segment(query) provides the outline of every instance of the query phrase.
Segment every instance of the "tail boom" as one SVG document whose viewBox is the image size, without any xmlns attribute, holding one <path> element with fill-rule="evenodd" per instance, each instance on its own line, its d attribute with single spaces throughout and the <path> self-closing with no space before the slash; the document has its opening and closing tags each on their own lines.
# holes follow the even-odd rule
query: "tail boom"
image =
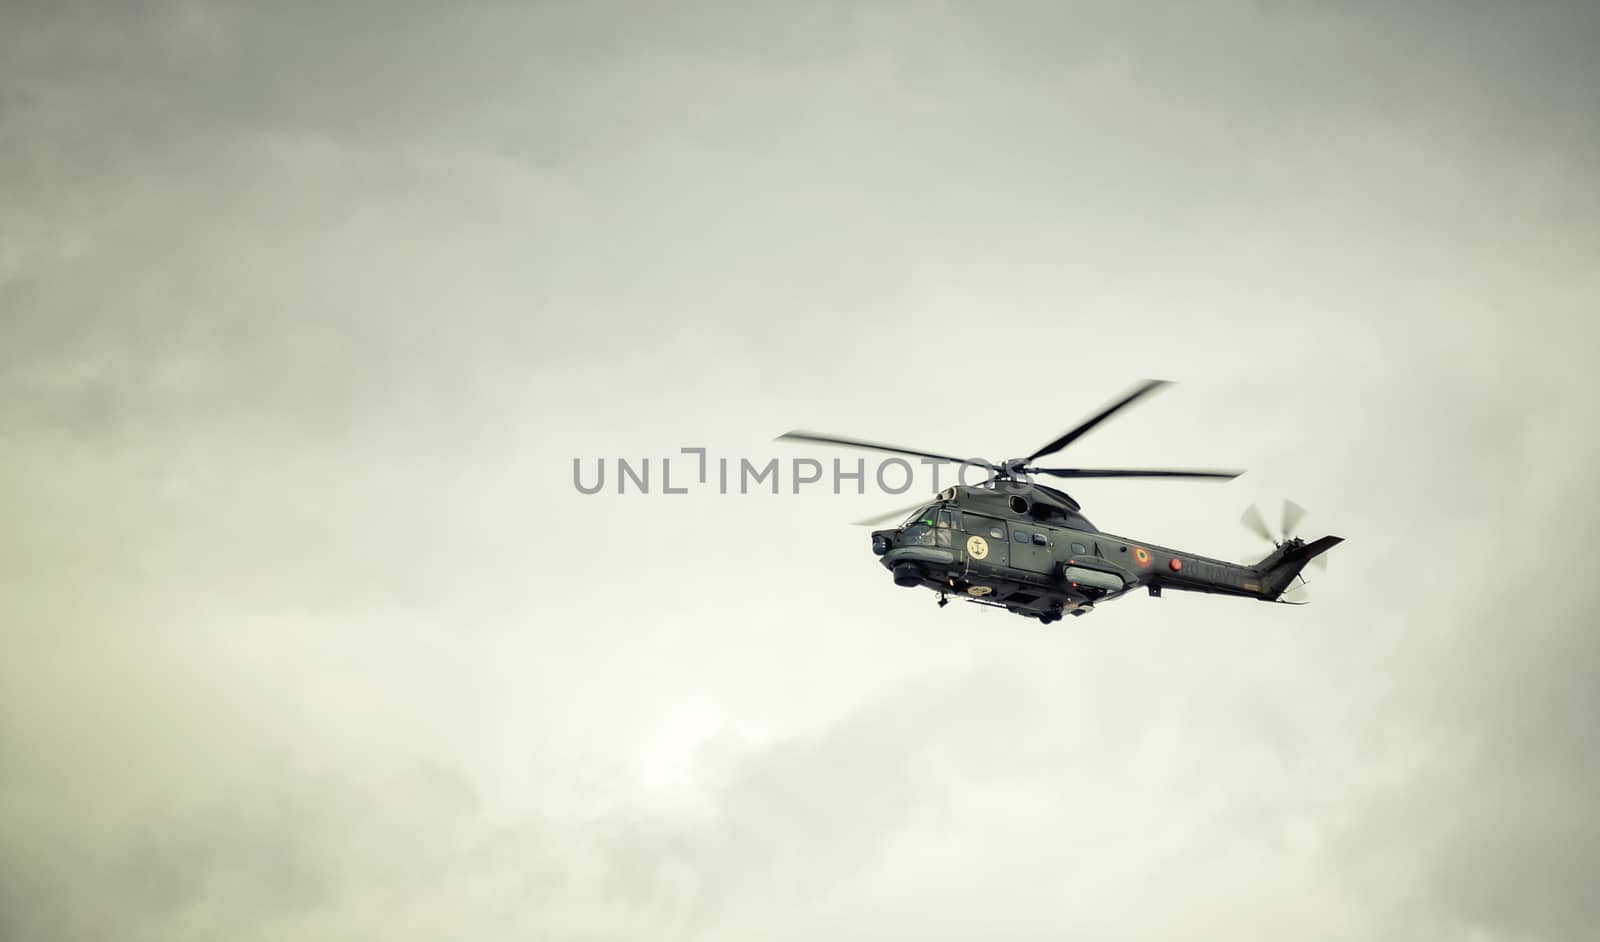
<svg viewBox="0 0 1600 942">
<path fill-rule="evenodd" d="M 1341 537 L 1326 536 L 1309 543 L 1296 539 L 1289 540 L 1259 563 L 1248 566 L 1172 550 L 1166 569 L 1156 569 L 1139 581 L 1146 582 L 1154 595 L 1166 589 L 1253 598 L 1265 601 L 1277 601 L 1299 573 L 1310 561 L 1343 541 Z"/>
</svg>

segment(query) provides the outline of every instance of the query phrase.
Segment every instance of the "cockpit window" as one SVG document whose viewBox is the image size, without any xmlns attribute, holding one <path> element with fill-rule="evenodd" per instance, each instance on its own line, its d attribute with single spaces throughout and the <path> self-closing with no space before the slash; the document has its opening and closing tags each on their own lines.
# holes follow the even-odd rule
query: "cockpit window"
<svg viewBox="0 0 1600 942">
<path fill-rule="evenodd" d="M 935 519 L 934 505 L 929 505 L 919 509 L 908 517 L 901 525 L 902 528 L 921 523 L 932 526 Z"/>
</svg>

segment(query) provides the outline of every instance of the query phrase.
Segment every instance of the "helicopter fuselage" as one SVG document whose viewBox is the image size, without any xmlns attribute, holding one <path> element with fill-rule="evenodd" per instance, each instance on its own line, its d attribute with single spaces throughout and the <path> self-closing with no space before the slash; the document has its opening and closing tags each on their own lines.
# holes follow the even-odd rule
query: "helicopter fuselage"
<svg viewBox="0 0 1600 942">
<path fill-rule="evenodd" d="M 941 605 L 952 595 L 1050 623 L 1068 614 L 1081 615 L 1142 586 L 1153 596 L 1167 589 L 1230 595 L 1276 602 L 1307 561 L 1341 541 L 1328 536 L 1309 544 L 1291 538 L 1253 567 L 1102 532 L 1081 515 L 1077 501 L 1052 487 L 1001 479 L 979 487 L 959 486 L 947 488 L 897 528 L 873 531 L 873 549 L 899 586 L 927 588 L 939 593 Z"/>
</svg>

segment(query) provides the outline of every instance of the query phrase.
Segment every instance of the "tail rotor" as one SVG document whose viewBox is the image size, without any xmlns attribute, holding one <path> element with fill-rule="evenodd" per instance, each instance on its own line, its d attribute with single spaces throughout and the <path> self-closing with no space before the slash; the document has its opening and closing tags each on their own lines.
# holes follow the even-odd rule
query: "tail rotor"
<svg viewBox="0 0 1600 942">
<path fill-rule="evenodd" d="M 1252 533 L 1273 544 L 1274 550 L 1283 549 L 1292 552 L 1305 546 L 1305 542 L 1298 534 L 1298 530 L 1307 513 L 1303 507 L 1291 500 L 1284 499 L 1281 512 L 1279 529 L 1274 533 L 1259 508 L 1253 504 L 1248 507 L 1241 518 L 1241 524 Z M 1279 600 L 1292 604 L 1303 604 L 1309 600 L 1303 575 L 1296 573 L 1294 583 L 1286 593 L 1287 597 Z M 1318 553 L 1309 562 L 1324 572 L 1327 568 L 1327 555 L 1316 546 L 1311 550 Z"/>
<path fill-rule="evenodd" d="M 1264 540 L 1273 544 L 1275 549 L 1294 541 L 1303 542 L 1298 535 L 1298 529 L 1308 512 L 1301 506 L 1291 500 L 1284 499 L 1280 520 L 1280 527 L 1275 534 L 1268 524 L 1260 509 L 1254 504 L 1249 505 L 1241 518 L 1241 524 L 1247 529 Z M 1318 556 L 1311 562 L 1326 570 L 1326 556 Z"/>
<path fill-rule="evenodd" d="M 1299 525 L 1302 521 L 1306 512 L 1304 508 L 1290 500 L 1285 499 L 1283 503 L 1280 531 L 1283 535 L 1283 539 L 1287 540 L 1296 534 Z"/>
<path fill-rule="evenodd" d="M 1241 518 L 1241 524 L 1261 538 L 1276 545 L 1279 541 L 1275 539 L 1259 509 L 1255 504 L 1249 505 Z"/>
</svg>

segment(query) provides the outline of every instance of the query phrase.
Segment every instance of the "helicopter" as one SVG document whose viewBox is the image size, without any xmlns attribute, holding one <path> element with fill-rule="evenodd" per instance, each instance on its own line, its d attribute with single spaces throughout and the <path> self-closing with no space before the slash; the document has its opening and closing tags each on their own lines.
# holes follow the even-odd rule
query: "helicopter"
<svg viewBox="0 0 1600 942">
<path fill-rule="evenodd" d="M 918 503 L 897 527 L 871 531 L 872 550 L 898 586 L 928 588 L 937 593 L 939 608 L 945 607 L 952 596 L 1047 623 L 1092 612 L 1095 607 L 1144 587 L 1150 597 L 1160 597 L 1164 590 L 1207 593 L 1291 604 L 1306 604 L 1284 598 L 1285 593 L 1304 584 L 1302 569 L 1344 540 L 1339 536 L 1324 536 L 1309 542 L 1294 534 L 1305 510 L 1285 500 L 1279 537 L 1274 538 L 1259 510 L 1251 504 L 1241 523 L 1275 545 L 1271 553 L 1253 565 L 1236 563 L 1103 532 L 1083 516 L 1080 503 L 1062 490 L 1032 480 L 1036 475 L 1063 479 L 1158 478 L 1230 481 L 1245 472 L 1234 470 L 1174 469 L 1095 469 L 1035 466 L 1035 461 L 1062 451 L 1101 423 L 1170 382 L 1146 379 L 1097 413 L 1025 457 L 996 463 L 799 430 L 787 432 L 777 439 L 872 450 L 984 468 L 990 476 L 978 485 L 953 485 Z M 901 516 L 907 507 L 858 522 L 870 526 Z"/>
</svg>

